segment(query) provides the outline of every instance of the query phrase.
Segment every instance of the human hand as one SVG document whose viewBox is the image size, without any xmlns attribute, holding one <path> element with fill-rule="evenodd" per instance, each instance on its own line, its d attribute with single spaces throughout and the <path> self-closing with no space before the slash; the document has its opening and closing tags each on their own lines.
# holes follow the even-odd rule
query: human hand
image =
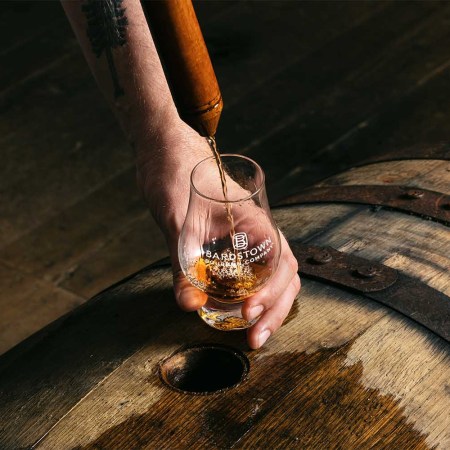
<svg viewBox="0 0 450 450">
<path fill-rule="evenodd" d="M 181 231 L 188 207 L 190 184 L 190 173 L 197 163 L 211 155 L 211 151 L 206 141 L 182 122 L 176 127 L 172 127 L 172 136 L 167 136 L 160 142 L 162 161 L 146 161 L 145 157 L 138 160 L 138 182 L 142 189 L 152 212 L 163 232 L 168 243 L 174 277 L 174 289 L 177 302 L 182 309 L 188 311 L 195 311 L 206 303 L 207 295 L 192 285 L 183 275 L 178 258 L 178 238 Z M 255 325 L 248 329 L 248 342 L 251 348 L 259 348 L 283 323 L 300 288 L 300 280 L 297 273 L 298 268 L 296 259 L 293 255 L 285 238 L 281 235 L 281 248 L 279 264 L 275 272 L 265 286 L 257 293 L 245 300 L 242 312 L 245 318 L 249 321 L 259 316 L 260 318 Z M 214 171 L 212 178 L 219 177 Z M 166 159 L 167 153 L 171 153 L 170 158 Z"/>
<path fill-rule="evenodd" d="M 301 285 L 300 279 L 298 275 L 298 264 L 283 234 L 280 231 L 281 245 L 281 251 L 280 258 L 277 270 L 266 285 L 258 292 L 246 300 L 242 309 L 243 316 L 246 320 L 250 321 L 261 315 L 260 319 L 250 328 L 247 331 L 247 337 L 250 347 L 254 349 L 261 347 L 274 332 L 279 329 L 287 316 L 297 295 L 300 291 Z"/>
</svg>

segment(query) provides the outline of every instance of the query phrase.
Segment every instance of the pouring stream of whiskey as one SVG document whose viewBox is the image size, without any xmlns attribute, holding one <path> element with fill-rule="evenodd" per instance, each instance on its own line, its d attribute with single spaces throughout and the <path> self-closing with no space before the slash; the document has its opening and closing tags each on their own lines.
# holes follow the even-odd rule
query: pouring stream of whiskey
<svg viewBox="0 0 450 450">
<path fill-rule="evenodd" d="M 242 274 L 241 264 L 239 263 L 238 252 L 234 247 L 235 226 L 232 211 L 232 206 L 228 198 L 228 192 L 226 179 L 221 157 L 217 149 L 217 144 L 214 136 L 209 136 L 207 139 L 214 156 L 219 171 L 223 195 L 224 196 L 227 219 L 230 224 L 230 234 L 231 242 L 233 246 L 235 257 L 237 273 L 237 277 L 240 278 Z"/>
<path fill-rule="evenodd" d="M 209 136 L 207 139 L 210 147 L 213 153 L 219 171 L 222 189 L 223 194 L 225 202 L 225 206 L 227 213 L 227 218 L 230 224 L 231 229 L 230 234 L 232 243 L 234 238 L 235 233 L 234 220 L 232 213 L 232 206 L 228 199 L 228 193 L 226 180 L 225 173 L 223 167 L 222 160 L 218 151 L 216 141 L 214 136 Z"/>
</svg>

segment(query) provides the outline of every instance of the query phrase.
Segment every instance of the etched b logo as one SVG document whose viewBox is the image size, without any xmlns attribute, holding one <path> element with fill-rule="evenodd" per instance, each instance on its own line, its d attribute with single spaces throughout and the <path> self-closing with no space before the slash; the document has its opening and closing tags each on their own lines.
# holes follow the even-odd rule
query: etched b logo
<svg viewBox="0 0 450 450">
<path fill-rule="evenodd" d="M 243 250 L 247 248 L 248 244 L 248 240 L 247 236 L 245 232 L 238 232 L 240 233 L 235 233 L 233 237 L 233 246 L 235 250 Z"/>
</svg>

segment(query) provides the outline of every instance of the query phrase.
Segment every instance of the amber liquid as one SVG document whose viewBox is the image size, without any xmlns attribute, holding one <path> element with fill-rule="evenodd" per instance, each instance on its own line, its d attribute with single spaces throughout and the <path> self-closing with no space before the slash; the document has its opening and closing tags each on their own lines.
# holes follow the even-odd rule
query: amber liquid
<svg viewBox="0 0 450 450">
<path fill-rule="evenodd" d="M 217 300 L 227 303 L 231 303 L 240 302 L 251 295 L 258 291 L 271 275 L 271 269 L 263 262 L 245 264 L 233 262 L 226 264 L 222 261 L 208 260 L 201 257 L 192 261 L 187 272 L 187 277 L 192 284 Z"/>
</svg>

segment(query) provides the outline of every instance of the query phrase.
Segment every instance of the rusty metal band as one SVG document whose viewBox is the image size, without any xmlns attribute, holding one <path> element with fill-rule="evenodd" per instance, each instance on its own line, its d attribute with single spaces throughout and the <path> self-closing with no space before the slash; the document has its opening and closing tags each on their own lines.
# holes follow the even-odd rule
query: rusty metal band
<svg viewBox="0 0 450 450">
<path fill-rule="evenodd" d="M 381 303 L 401 313 L 407 317 L 424 326 L 450 343 L 450 297 L 432 288 L 421 281 L 410 277 L 390 267 L 338 251 L 334 249 L 302 244 L 291 240 L 290 246 L 299 264 L 299 271 L 300 275 L 326 282 L 358 292 L 366 297 Z"/>
<path fill-rule="evenodd" d="M 422 217 L 428 218 L 444 224 L 450 227 L 450 196 L 442 193 L 423 189 L 404 186 L 391 185 L 387 186 L 383 185 L 342 185 L 338 186 L 332 186 L 316 187 L 305 190 L 298 194 L 289 197 L 283 201 L 283 205 L 298 203 L 353 203 L 392 208 Z"/>
</svg>

